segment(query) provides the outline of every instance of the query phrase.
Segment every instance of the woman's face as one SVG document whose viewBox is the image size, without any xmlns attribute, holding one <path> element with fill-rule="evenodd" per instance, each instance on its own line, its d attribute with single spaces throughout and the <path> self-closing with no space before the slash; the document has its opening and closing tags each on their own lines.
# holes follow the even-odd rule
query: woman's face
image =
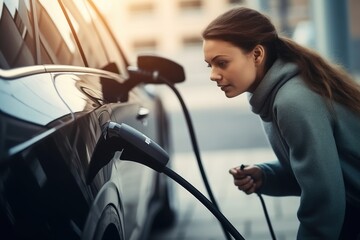
<svg viewBox="0 0 360 240">
<path fill-rule="evenodd" d="M 254 50 L 248 53 L 228 42 L 220 40 L 203 40 L 203 49 L 205 60 L 211 69 L 210 79 L 216 82 L 218 87 L 220 87 L 227 97 L 230 98 L 237 96 L 245 92 L 252 92 L 255 88 L 258 82 L 260 72 L 258 64 L 256 64 L 256 56 Z"/>
</svg>

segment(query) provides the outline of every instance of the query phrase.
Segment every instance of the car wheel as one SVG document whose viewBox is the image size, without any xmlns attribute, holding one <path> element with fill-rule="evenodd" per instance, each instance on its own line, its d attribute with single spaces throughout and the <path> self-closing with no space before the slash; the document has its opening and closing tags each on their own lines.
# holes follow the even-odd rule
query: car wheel
<svg viewBox="0 0 360 240">
<path fill-rule="evenodd" d="M 120 218 L 116 210 L 113 206 L 109 205 L 108 205 L 103 212 L 98 223 L 96 228 L 94 240 L 123 240 L 125 239 L 122 225 L 120 221 Z"/>
</svg>

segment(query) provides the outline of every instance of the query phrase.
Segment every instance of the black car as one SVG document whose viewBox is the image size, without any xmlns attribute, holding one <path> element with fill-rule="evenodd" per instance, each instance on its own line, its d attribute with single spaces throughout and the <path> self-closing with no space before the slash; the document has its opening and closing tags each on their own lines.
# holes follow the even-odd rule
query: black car
<svg viewBox="0 0 360 240">
<path fill-rule="evenodd" d="M 152 139 L 171 155 L 168 120 L 160 98 L 146 88 L 140 76 L 131 72 L 127 61 L 105 20 L 92 1 L 78 0 L 0 0 L 0 197 L 0 239 L 85 239 L 146 239 L 154 222 L 161 227 L 174 223 L 175 215 L 172 207 L 170 181 L 164 176 L 143 165 L 121 159 L 121 149 L 103 148 L 94 153 L 106 125 L 110 122 L 129 125 Z M 142 64 L 148 69 L 165 67 L 154 57 L 145 57 Z M 162 58 L 164 64 L 168 62 Z"/>
</svg>

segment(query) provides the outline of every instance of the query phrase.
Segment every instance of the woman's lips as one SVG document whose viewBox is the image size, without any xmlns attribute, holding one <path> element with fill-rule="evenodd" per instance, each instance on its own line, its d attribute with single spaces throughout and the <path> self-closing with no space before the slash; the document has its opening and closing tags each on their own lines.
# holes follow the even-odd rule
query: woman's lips
<svg viewBox="0 0 360 240">
<path fill-rule="evenodd" d="M 218 87 L 220 87 L 222 91 L 226 91 L 230 86 L 231 85 L 218 85 Z"/>
</svg>

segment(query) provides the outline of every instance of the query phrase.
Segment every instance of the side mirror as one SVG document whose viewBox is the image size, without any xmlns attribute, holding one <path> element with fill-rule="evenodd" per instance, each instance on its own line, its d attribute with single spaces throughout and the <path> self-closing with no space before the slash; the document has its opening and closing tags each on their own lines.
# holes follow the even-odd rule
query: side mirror
<svg viewBox="0 0 360 240">
<path fill-rule="evenodd" d="M 123 83 L 120 92 L 118 94 L 120 101 L 127 101 L 129 91 L 134 87 L 141 83 L 150 84 L 170 84 L 170 85 L 181 82 L 185 81 L 185 75 L 184 68 L 179 64 L 171 60 L 162 57 L 150 55 L 145 55 L 137 57 L 137 67 L 130 66 L 127 68 L 129 75 L 129 79 Z"/>
<path fill-rule="evenodd" d="M 160 76 L 164 78 L 168 81 L 172 83 L 179 83 L 185 81 L 185 75 L 184 68 L 179 64 L 173 61 L 166 58 L 161 57 L 152 55 L 140 55 L 137 59 L 137 65 L 139 70 L 149 72 L 157 72 Z M 147 81 L 147 83 L 160 83 L 162 82 L 156 81 Z"/>
</svg>

